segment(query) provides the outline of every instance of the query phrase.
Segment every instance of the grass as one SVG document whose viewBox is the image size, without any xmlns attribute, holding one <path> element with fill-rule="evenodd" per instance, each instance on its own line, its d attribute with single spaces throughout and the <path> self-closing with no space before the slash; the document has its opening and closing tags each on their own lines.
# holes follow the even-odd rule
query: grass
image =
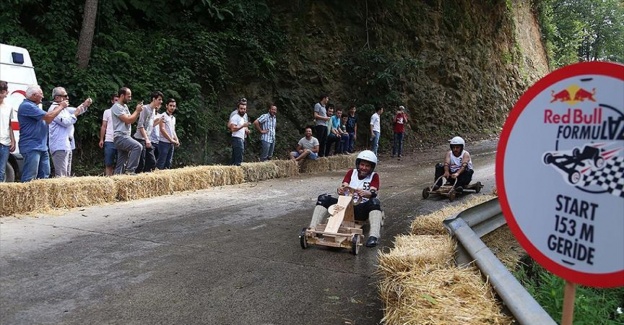
<svg viewBox="0 0 624 325">
<path fill-rule="evenodd" d="M 577 285 L 576 289 L 573 325 L 624 325 L 624 287 L 603 289 Z M 515 275 L 528 291 L 554 320 L 560 322 L 562 315 L 565 280 L 549 272 L 531 259 L 528 256 L 515 273 Z"/>
</svg>

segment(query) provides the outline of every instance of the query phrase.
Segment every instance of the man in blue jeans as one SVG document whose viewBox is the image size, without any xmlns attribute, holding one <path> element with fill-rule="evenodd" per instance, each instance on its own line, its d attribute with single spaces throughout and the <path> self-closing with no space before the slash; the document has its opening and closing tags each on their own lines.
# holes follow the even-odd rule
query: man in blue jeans
<svg viewBox="0 0 624 325">
<path fill-rule="evenodd" d="M 235 166 L 240 166 L 243 160 L 244 154 L 244 141 L 248 128 L 251 124 L 245 118 L 247 107 L 247 102 L 239 101 L 237 109 L 238 113 L 231 116 L 230 120 L 228 125 L 231 132 L 232 155 L 232 159 L 231 164 Z"/>
<path fill-rule="evenodd" d="M 26 91 L 26 98 L 19 107 L 18 112 L 18 119 L 20 126 L 20 135 L 19 144 L 20 152 L 24 158 L 24 162 L 21 180 L 23 182 L 27 182 L 36 178 L 41 179 L 48 178 L 50 174 L 50 164 L 48 150 L 48 139 L 49 125 L 59 113 L 69 105 L 66 97 L 52 110 L 47 112 L 39 107 L 43 98 L 43 92 L 39 85 L 31 85 Z"/>
<path fill-rule="evenodd" d="M 0 182 L 5 181 L 5 171 L 10 152 L 14 152 L 16 145 L 12 128 L 11 125 L 11 120 L 13 117 L 13 108 L 8 103 L 4 101 L 8 94 L 8 85 L 6 81 L 0 81 Z"/>
</svg>

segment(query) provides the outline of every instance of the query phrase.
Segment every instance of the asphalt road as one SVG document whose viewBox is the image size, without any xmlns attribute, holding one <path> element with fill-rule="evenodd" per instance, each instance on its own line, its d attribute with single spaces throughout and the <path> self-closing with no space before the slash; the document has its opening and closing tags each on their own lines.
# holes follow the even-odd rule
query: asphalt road
<svg viewBox="0 0 624 325">
<path fill-rule="evenodd" d="M 298 231 L 309 223 L 317 195 L 326 192 L 334 193 L 345 172 L 335 172 L 221 187 L 169 196 L 74 210 L 50 215 L 11 217 L 0 218 L 0 324 L 358 324 L 378 324 L 384 314 L 376 285 L 377 252 L 391 248 L 394 235 L 407 232 L 412 219 L 450 204 L 446 199 L 421 199 L 421 190 L 433 181 L 433 164 L 442 160 L 446 145 L 405 157 L 400 161 L 383 155 L 377 169 L 381 177 L 380 197 L 387 217 L 382 233 L 381 246 L 374 249 L 363 247 L 357 257 L 344 250 L 314 247 L 304 250 L 299 246 Z M 494 186 L 494 155 L 496 139 L 469 145 L 476 171 L 473 180 L 484 183 L 483 193 L 491 193 Z"/>
</svg>

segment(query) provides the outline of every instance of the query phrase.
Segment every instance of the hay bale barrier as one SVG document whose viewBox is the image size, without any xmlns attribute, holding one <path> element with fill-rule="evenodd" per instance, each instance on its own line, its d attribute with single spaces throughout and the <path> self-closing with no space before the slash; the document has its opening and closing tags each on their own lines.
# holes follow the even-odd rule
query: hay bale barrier
<svg viewBox="0 0 624 325">
<path fill-rule="evenodd" d="M 48 183 L 44 180 L 36 180 L 26 183 L 0 183 L 0 215 L 7 216 L 16 214 L 27 213 L 33 211 L 46 211 L 50 209 L 49 190 Z"/>
<path fill-rule="evenodd" d="M 117 196 L 116 185 L 112 179 L 103 177 L 75 177 L 71 178 L 53 178 L 45 181 L 49 188 L 49 204 L 51 208 L 55 208 L 68 209 L 78 207 L 83 207 L 113 202 L 115 201 Z"/>
<path fill-rule="evenodd" d="M 298 175 L 299 175 L 299 168 L 298 164 L 294 161 L 290 159 L 288 160 L 278 160 L 270 161 L 273 163 L 277 166 L 278 170 L 277 177 L 280 178 L 285 178 L 292 177 Z"/>
<path fill-rule="evenodd" d="M 233 185 L 249 182 L 256 182 L 276 178 L 284 178 L 300 175 L 300 169 L 297 162 L 290 160 L 273 160 L 265 162 L 245 163 L 240 166 L 225 166 L 221 165 L 193 166 L 170 170 L 163 170 L 135 175 L 119 175 L 108 177 L 70 177 L 36 180 L 26 183 L 0 183 L 0 217 L 26 213 L 44 213 L 56 208 L 65 209 L 90 206 L 118 201 L 126 201 L 172 194 L 176 192 L 200 190 L 218 186 Z M 306 173 L 326 172 L 332 170 L 346 170 L 354 165 L 355 155 L 339 155 L 313 161 L 309 160 L 303 163 Z"/>
<path fill-rule="evenodd" d="M 379 254 L 378 273 L 381 279 L 378 287 L 380 297 L 384 305 L 384 317 L 381 322 L 387 324 L 514 324 L 514 319 L 504 313 L 501 302 L 496 299 L 494 292 L 490 285 L 484 281 L 480 272 L 476 267 L 459 268 L 455 266 L 454 257 L 456 243 L 443 226 L 442 221 L 470 207 L 490 200 L 494 197 L 486 194 L 469 198 L 461 204 L 454 204 L 425 216 L 417 217 L 411 224 L 412 234 L 396 236 L 394 241 L 395 247 L 389 251 Z M 493 235 L 491 241 L 498 240 L 503 246 L 506 234 L 499 237 Z"/>
</svg>

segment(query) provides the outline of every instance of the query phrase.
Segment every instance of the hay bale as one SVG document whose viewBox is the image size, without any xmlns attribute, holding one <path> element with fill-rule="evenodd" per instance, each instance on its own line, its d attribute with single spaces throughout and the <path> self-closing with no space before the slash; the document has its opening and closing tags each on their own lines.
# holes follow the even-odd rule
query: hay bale
<svg viewBox="0 0 624 325">
<path fill-rule="evenodd" d="M 328 157 L 329 165 L 329 170 L 334 171 L 342 171 L 355 166 L 355 162 L 356 156 L 355 154 L 350 154 L 348 155 L 336 155 Z"/>
<path fill-rule="evenodd" d="M 329 161 L 327 157 L 321 157 L 316 160 L 307 159 L 301 160 L 301 168 L 300 166 L 301 173 L 316 173 L 325 172 L 329 171 Z"/>
<path fill-rule="evenodd" d="M 44 211 L 50 209 L 49 200 L 49 183 L 44 180 L 35 180 L 25 183 L 0 183 L 0 215 L 4 216 L 35 211 Z"/>
<path fill-rule="evenodd" d="M 178 169 L 159 171 L 157 173 L 168 173 L 171 178 L 171 182 L 172 190 L 176 192 L 183 191 L 192 191 L 210 188 L 213 184 L 211 183 L 212 171 L 208 166 L 192 166 Z"/>
<path fill-rule="evenodd" d="M 527 255 L 526 251 L 522 247 L 517 241 L 507 225 L 505 225 L 486 235 L 481 238 L 486 245 L 509 270 L 515 270 L 523 257 Z"/>
<path fill-rule="evenodd" d="M 439 235 L 448 234 L 448 231 L 444 227 L 442 223 L 445 219 L 453 216 L 473 206 L 490 200 L 494 198 L 494 196 L 488 195 L 471 195 L 470 197 L 458 204 L 454 203 L 443 208 L 426 215 L 415 218 L 411 225 L 411 233 L 417 235 Z"/>
<path fill-rule="evenodd" d="M 244 176 L 243 169 L 239 166 L 209 165 L 211 166 L 204 166 L 200 167 L 205 174 L 208 179 L 208 183 L 212 186 L 219 186 L 240 184 L 244 182 Z"/>
<path fill-rule="evenodd" d="M 49 203 L 52 208 L 71 208 L 95 205 L 111 202 L 115 201 L 117 193 L 115 187 L 115 183 L 112 179 L 104 177 L 63 177 L 59 178 L 53 178 L 46 181 L 49 188 Z"/>
<path fill-rule="evenodd" d="M 280 178 L 285 178 L 299 175 L 299 167 L 297 163 L 291 159 L 287 159 L 289 160 L 276 160 L 272 161 L 278 168 L 278 173 L 277 177 Z"/>
<path fill-rule="evenodd" d="M 158 171 L 160 172 L 146 173 L 142 173 L 135 175 L 119 175 L 113 176 L 110 178 L 114 181 L 117 191 L 117 199 L 121 201 L 126 201 L 157 196 L 172 194 L 173 192 L 171 174 L 169 171 Z"/>
<path fill-rule="evenodd" d="M 269 179 L 277 178 L 279 174 L 279 168 L 272 162 L 257 162 L 253 163 L 243 163 L 241 166 L 243 171 L 244 177 L 244 182 L 256 182 Z"/>
<path fill-rule="evenodd" d="M 424 236 L 408 235 L 395 236 L 394 247 L 390 252 L 379 254 L 379 262 L 378 269 L 383 275 L 390 276 L 397 273 L 410 271 L 416 269 L 428 267 L 429 268 L 439 268 L 448 267 L 454 265 L 454 255 L 456 244 L 450 236 L 446 235 Z"/>
<path fill-rule="evenodd" d="M 490 285 L 483 282 L 479 271 L 474 268 L 459 268 L 427 269 L 423 268 L 398 273 L 393 276 L 382 279 L 379 285 L 380 295 L 385 307 L 384 317 L 381 322 L 387 324 L 482 324 L 513 324 L 513 319 L 502 312 L 502 307 L 496 299 Z"/>
</svg>

